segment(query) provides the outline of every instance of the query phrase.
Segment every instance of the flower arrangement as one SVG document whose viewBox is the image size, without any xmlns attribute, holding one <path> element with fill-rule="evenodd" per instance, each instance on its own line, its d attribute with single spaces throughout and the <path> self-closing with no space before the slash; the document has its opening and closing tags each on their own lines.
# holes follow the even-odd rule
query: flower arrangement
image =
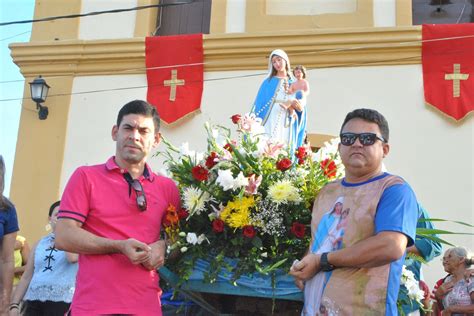
<svg viewBox="0 0 474 316">
<path fill-rule="evenodd" d="M 179 149 L 165 140 L 166 151 L 159 153 L 165 156 L 169 174 L 177 183 L 181 193 L 182 210 L 172 205 L 168 207 L 163 226 L 169 240 L 171 252 L 176 255 L 179 263 L 168 266 L 184 280 L 188 278 L 197 259 L 204 258 L 210 261 L 210 268 L 205 277 L 206 282 L 214 282 L 221 268 L 225 268 L 233 275 L 232 279 L 236 280 L 243 274 L 259 273 L 268 274 L 277 269 L 288 270 L 295 259 L 302 257 L 309 244 L 312 203 L 321 188 L 327 183 L 344 174 L 337 156 L 337 141 L 333 141 L 314 154 L 309 146 L 298 147 L 295 153 L 288 153 L 285 145 L 265 136 L 261 120 L 253 114 L 231 116 L 238 135 L 234 140 L 226 127 L 206 123 L 207 139 L 207 151 L 203 153 L 193 152 L 185 142 Z M 237 259 L 235 265 L 229 265 L 225 258 Z"/>
</svg>

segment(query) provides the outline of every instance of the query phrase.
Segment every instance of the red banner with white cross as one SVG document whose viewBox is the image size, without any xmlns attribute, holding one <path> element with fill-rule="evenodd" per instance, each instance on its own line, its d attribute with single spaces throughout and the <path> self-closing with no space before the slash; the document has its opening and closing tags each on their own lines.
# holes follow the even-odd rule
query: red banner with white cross
<svg viewBox="0 0 474 316">
<path fill-rule="evenodd" d="M 191 35 L 163 36 L 147 37 L 145 42 L 146 44 L 146 70 L 148 86 L 147 95 L 147 101 L 157 108 L 159 114 L 161 119 L 168 124 L 173 123 L 180 119 L 197 111 L 199 111 L 201 102 L 203 87 L 203 57 L 202 34 L 193 34 Z"/>
<path fill-rule="evenodd" d="M 422 61 L 425 102 L 435 107 L 456 120 L 460 120 L 465 117 L 468 113 L 474 110 L 474 23 L 468 23 L 466 24 L 447 24 L 423 25 L 422 30 Z"/>
</svg>

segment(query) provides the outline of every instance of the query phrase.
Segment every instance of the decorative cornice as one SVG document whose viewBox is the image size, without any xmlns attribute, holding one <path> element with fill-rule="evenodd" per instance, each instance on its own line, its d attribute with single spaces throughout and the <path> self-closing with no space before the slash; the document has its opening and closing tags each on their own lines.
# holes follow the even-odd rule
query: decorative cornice
<svg viewBox="0 0 474 316">
<path fill-rule="evenodd" d="M 421 62 L 421 26 L 412 27 L 315 30 L 288 32 L 281 34 L 232 34 L 204 35 L 204 51 L 205 71 L 250 70 L 265 69 L 267 64 L 266 58 L 273 49 L 280 48 L 286 50 L 293 64 L 302 64 L 309 68 L 382 65 L 394 65 L 417 64 Z M 81 40 L 20 43 L 10 45 L 11 55 L 25 77 L 39 75 L 69 75 L 76 76 L 114 74 L 145 74 L 145 38 L 134 38 L 119 40 L 101 40 L 87 41 Z"/>
</svg>

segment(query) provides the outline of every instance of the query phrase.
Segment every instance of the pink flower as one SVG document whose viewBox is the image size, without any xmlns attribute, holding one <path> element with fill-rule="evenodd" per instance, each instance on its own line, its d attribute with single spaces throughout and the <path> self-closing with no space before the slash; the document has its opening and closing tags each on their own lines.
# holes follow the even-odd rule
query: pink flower
<svg viewBox="0 0 474 316">
<path fill-rule="evenodd" d="M 253 174 L 249 177 L 248 178 L 249 184 L 247 185 L 245 189 L 245 193 L 248 195 L 255 195 L 257 192 L 258 188 L 260 185 L 262 181 L 262 175 L 259 175 L 256 179 L 255 174 Z"/>
<path fill-rule="evenodd" d="M 261 118 L 255 117 L 257 116 L 253 113 L 246 113 L 242 119 L 241 117 L 241 125 L 240 127 L 241 131 L 247 132 L 251 133 L 261 129 L 262 125 L 262 121 Z"/>
<path fill-rule="evenodd" d="M 270 140 L 269 140 L 264 148 L 264 153 L 263 151 L 264 156 L 266 156 L 272 158 L 277 158 L 278 156 L 281 152 L 284 145 L 283 143 L 277 142 L 274 143 Z"/>
</svg>

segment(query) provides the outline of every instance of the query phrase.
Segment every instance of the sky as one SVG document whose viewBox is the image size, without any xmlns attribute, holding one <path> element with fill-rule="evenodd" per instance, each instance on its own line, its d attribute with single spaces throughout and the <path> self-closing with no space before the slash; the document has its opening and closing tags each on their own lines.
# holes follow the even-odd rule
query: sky
<svg viewBox="0 0 474 316">
<path fill-rule="evenodd" d="M 0 154 L 4 157 L 6 168 L 5 188 L 4 195 L 9 196 L 16 144 L 22 103 L 24 83 L 24 79 L 20 72 L 18 67 L 14 64 L 10 55 L 11 51 L 8 47 L 9 43 L 28 42 L 30 39 L 32 23 L 5 26 L 0 26 L 0 52 L 1 56 L 0 69 Z M 34 0 L 0 0 L 0 23 L 6 22 L 32 19 L 34 10 Z M 1 101 L 6 99 L 16 99 L 12 101 Z"/>
</svg>

